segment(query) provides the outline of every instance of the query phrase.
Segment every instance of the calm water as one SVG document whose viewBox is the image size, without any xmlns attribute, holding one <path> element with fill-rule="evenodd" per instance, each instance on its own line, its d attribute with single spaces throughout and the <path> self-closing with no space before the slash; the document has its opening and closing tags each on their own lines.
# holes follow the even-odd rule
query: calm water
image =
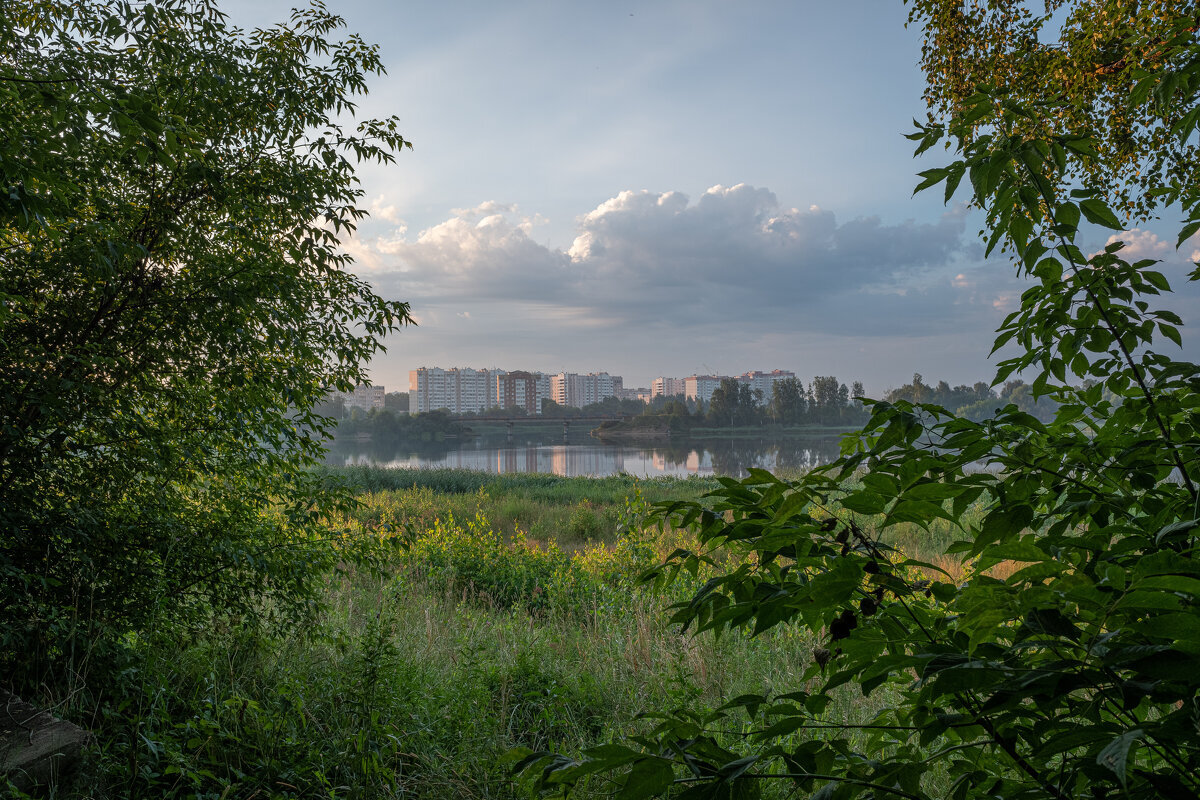
<svg viewBox="0 0 1200 800">
<path fill-rule="evenodd" d="M 518 429 L 510 443 L 504 435 L 485 436 L 458 442 L 432 443 L 335 441 L 326 460 L 331 465 L 371 464 L 395 467 L 459 468 L 496 473 L 525 472 L 550 473 L 565 476 L 602 476 L 624 473 L 645 477 L 703 475 L 744 476 L 748 467 L 769 469 L 803 469 L 830 462 L 838 453 L 839 437 L 826 435 L 813 437 L 713 439 L 691 438 L 685 441 L 649 445 L 605 444 L 582 434 L 564 437 L 522 435 Z"/>
</svg>

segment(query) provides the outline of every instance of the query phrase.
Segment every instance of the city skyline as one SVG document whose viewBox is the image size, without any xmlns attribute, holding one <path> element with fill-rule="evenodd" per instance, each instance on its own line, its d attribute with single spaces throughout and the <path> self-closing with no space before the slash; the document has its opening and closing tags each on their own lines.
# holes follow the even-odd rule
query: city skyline
<svg viewBox="0 0 1200 800">
<path fill-rule="evenodd" d="M 365 116 L 399 115 L 404 135 L 415 145 L 387 166 L 361 165 L 362 205 L 372 213 L 344 245 L 360 273 L 386 298 L 411 302 L 418 325 L 391 336 L 369 367 L 372 381 L 399 386 L 413 363 L 524 363 L 549 373 L 601 364 L 640 386 L 662 373 L 730 373 L 741 364 L 798 363 L 814 375 L 858 376 L 876 396 L 920 373 L 960 384 L 990 379 L 1002 352 L 988 361 L 994 331 L 1026 289 L 1001 252 L 984 259 L 980 216 L 958 203 L 944 206 L 941 191 L 913 194 L 918 171 L 944 165 L 952 156 L 937 147 L 916 161 L 906 135 L 925 114 L 918 33 L 905 27 L 906 5 L 888 0 L 858 4 L 766 2 L 745 6 L 706 0 L 640 5 L 558 5 L 542 2 L 427 4 L 401 8 L 371 0 L 344 0 L 336 6 L 350 30 L 377 44 L 389 74 L 373 79 L 359 109 Z M 1172 305 L 1183 316 L 1184 358 L 1196 355 L 1190 327 L 1200 320 L 1200 290 L 1185 279 L 1200 251 L 1196 239 L 1176 250 L 1167 219 L 1125 235 L 1128 259 L 1157 258 L 1179 295 Z M 287 16 L 288 0 L 249 0 L 230 10 L 235 22 L 252 27 Z M 1106 244 L 1107 231 L 1082 244 L 1094 252 Z"/>
</svg>

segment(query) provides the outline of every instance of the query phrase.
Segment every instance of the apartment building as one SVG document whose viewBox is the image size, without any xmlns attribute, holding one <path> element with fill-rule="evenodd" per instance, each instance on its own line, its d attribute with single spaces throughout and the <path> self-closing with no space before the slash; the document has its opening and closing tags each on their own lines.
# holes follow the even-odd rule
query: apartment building
<svg viewBox="0 0 1200 800">
<path fill-rule="evenodd" d="M 444 408 L 452 413 L 475 413 L 498 405 L 496 393 L 496 377 L 503 372 L 498 370 L 459 368 L 446 369 L 423 367 L 410 372 L 410 407 L 418 413 Z"/>
<path fill-rule="evenodd" d="M 760 403 L 764 405 L 770 402 L 773 395 L 774 384 L 779 381 L 790 378 L 797 378 L 793 371 L 776 369 L 770 372 L 754 371 L 745 373 L 737 377 L 738 382 L 749 385 L 752 390 L 757 390 L 762 393 Z"/>
<path fill-rule="evenodd" d="M 651 397 L 684 395 L 686 391 L 685 379 L 680 378 L 658 377 L 652 382 L 650 394 Z"/>
<path fill-rule="evenodd" d="M 619 376 L 611 376 L 607 372 L 583 374 L 567 373 L 563 372 L 550 377 L 551 395 L 558 405 L 580 407 L 599 402 L 609 397 L 618 396 L 623 390 L 623 378 Z"/>
<path fill-rule="evenodd" d="M 357 408 L 367 411 L 374 409 L 383 409 L 385 405 L 385 386 L 356 385 L 352 392 L 332 392 L 331 397 L 339 397 L 343 400 L 343 404 L 346 409 Z"/>
<path fill-rule="evenodd" d="M 710 402 L 713 393 L 728 376 L 706 375 L 693 375 L 684 379 L 684 393 L 688 399 L 694 399 L 706 405 Z"/>
<path fill-rule="evenodd" d="M 497 405 L 501 408 L 508 409 L 520 407 L 525 409 L 528 414 L 535 414 L 540 413 L 541 405 L 537 390 L 538 384 L 538 377 L 534 374 L 523 371 L 515 371 L 502 373 L 496 376 L 496 386 Z"/>
</svg>

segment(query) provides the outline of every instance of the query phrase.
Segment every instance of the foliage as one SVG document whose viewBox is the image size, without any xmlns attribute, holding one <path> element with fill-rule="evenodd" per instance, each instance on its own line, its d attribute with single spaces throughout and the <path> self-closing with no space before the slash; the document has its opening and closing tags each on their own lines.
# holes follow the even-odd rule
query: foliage
<svg viewBox="0 0 1200 800">
<path fill-rule="evenodd" d="M 883 398 L 891 404 L 901 400 L 917 404 L 930 404 L 955 410 L 956 415 L 977 421 L 991 418 L 998 409 L 1011 405 L 1045 423 L 1053 421 L 1056 404 L 1048 397 L 1035 398 L 1029 385 L 1019 378 L 1014 378 L 1005 382 L 1000 392 L 996 392 L 986 383 L 978 382 L 972 386 L 960 385 L 951 388 L 946 381 L 939 381 L 936 386 L 926 385 L 921 374 L 914 374 L 912 382 L 888 392 Z"/>
<path fill-rule="evenodd" d="M 988 0 L 912 0 L 909 21 L 923 30 L 921 63 L 928 79 L 925 95 L 933 120 L 953 117 L 967 146 L 974 146 L 978 137 L 988 137 L 996 118 L 981 110 L 974 99 L 982 93 L 1012 104 L 1003 121 L 1004 132 L 1025 141 L 1079 143 L 1089 148 L 1084 158 L 1072 158 L 1056 170 L 1037 170 L 1058 189 L 1080 185 L 1107 199 L 1117 213 L 1146 217 L 1158 203 L 1157 192 L 1197 184 L 1200 154 L 1196 140 L 1177 134 L 1190 125 L 1186 85 L 1170 85 L 1187 59 L 1191 39 L 1200 20 L 1191 4 L 1177 0 L 1122 2 L 1103 0 L 1047 0 L 1043 3 L 995 2 Z M 1163 90 L 1157 103 L 1148 96 L 1155 88 Z"/>
<path fill-rule="evenodd" d="M 317 459 L 328 422 L 312 410 L 329 388 L 347 389 L 365 379 L 364 366 L 386 333 L 408 321 L 408 305 L 383 300 L 351 272 L 338 243 L 364 214 L 353 165 L 361 161 L 389 162 L 407 143 L 396 131 L 396 119 L 351 121 L 368 76 L 382 71 L 376 50 L 355 36 L 331 40 L 343 21 L 317 4 L 275 27 L 247 32 L 232 28 L 210 2 L 39 1 L 5 8 L 0 34 L 0 415 L 0 672 L 15 682 L 55 681 L 127 631 L 194 622 L 215 608 L 229 614 L 298 616 L 310 612 L 323 566 L 337 560 L 339 535 L 318 528 L 316 516 L 337 500 L 306 467 Z"/>
<path fill-rule="evenodd" d="M 684 703 L 719 704 L 722 690 L 751 691 L 782 682 L 804 662 L 808 643 L 791 635 L 701 642 L 681 638 L 665 624 L 657 599 L 645 592 L 611 589 L 600 602 L 559 614 L 550 609 L 496 608 L 434 585 L 351 572 L 328 580 L 321 615 L 310 636 L 268 636 L 260 629 L 215 622 L 184 642 L 174 635 L 137 637 L 119 678 L 120 704 L 99 704 L 87 689 L 67 700 L 66 709 L 73 718 L 86 718 L 96 740 L 93 779 L 75 789 L 60 785 L 53 796 L 63 800 L 116 800 L 120 798 L 299 798 L 512 798 L 521 796 L 500 756 L 512 747 L 582 749 L 611 739 L 637 712 Z M 588 797 L 603 792 L 600 782 L 579 792 Z"/>
<path fill-rule="evenodd" d="M 841 461 L 790 484 L 759 470 L 743 481 L 724 479 L 711 510 L 689 502 L 666 504 L 662 518 L 694 529 L 702 546 L 673 554 L 658 573 L 663 579 L 704 569 L 718 547 L 745 556 L 677 607 L 674 621 L 699 631 L 764 633 L 784 625 L 808 630 L 822 641 L 793 691 L 736 696 L 718 711 L 657 714 L 655 730 L 624 745 L 594 748 L 578 756 L 531 752 L 519 766 L 533 785 L 554 791 L 596 772 L 613 774 L 623 797 L 644 797 L 676 787 L 673 797 L 756 798 L 767 784 L 816 798 L 943 798 L 1193 797 L 1200 796 L 1196 657 L 1200 654 L 1200 562 L 1197 558 L 1200 368 L 1159 352 L 1160 338 L 1179 343 L 1179 316 L 1149 304 L 1171 286 L 1152 260 L 1126 262 L 1120 241 L 1086 257 L 1086 242 L 1098 228 L 1120 229 L 1117 211 L 1149 211 L 1169 202 L 1185 216 L 1180 242 L 1200 228 L 1200 191 L 1190 150 L 1200 132 L 1200 47 L 1193 5 L 1099 0 L 1069 4 L 1058 45 L 1039 44 L 1027 4 L 914 0 L 912 16 L 926 28 L 926 61 L 935 108 L 947 114 L 913 134 L 921 152 L 946 141 L 957 160 L 923 174 L 922 189 L 945 182 L 948 200 L 967 176 L 973 202 L 987 213 L 989 248 L 1003 243 L 1032 284 L 998 332 L 997 347 L 1013 341 L 1019 352 L 999 364 L 998 382 L 1017 372 L 1034 375 L 1029 391 L 1059 403 L 1052 420 L 1045 423 L 1009 404 L 984 423 L 965 419 L 929 402 L 876 402 L 862 435 L 849 438 Z M 960 532 L 948 551 L 965 559 L 966 581 L 888 547 L 889 532 L 901 525 L 931 526 L 941 520 Z M 866 721 L 830 718 L 825 712 L 840 686 L 868 695 L 893 691 L 895 701 Z M 992 571 L 1003 560 L 1020 564 L 1003 578 Z M 1128 191 L 1131 205 L 1112 207 Z M 722 733 L 740 730 L 738 744 Z M 997 85 L 981 84 L 986 69 Z M 983 514 L 964 513 L 981 501 Z"/>
<path fill-rule="evenodd" d="M 750 386 L 733 378 L 724 378 L 712 394 L 707 411 L 707 419 L 712 424 L 732 427 L 752 423 L 759 417 L 759 406 L 761 397 L 756 397 Z"/>
<path fill-rule="evenodd" d="M 615 545 L 592 544 L 574 553 L 563 552 L 554 540 L 541 545 L 518 532 L 511 538 L 500 533 L 481 512 L 474 517 L 462 522 L 451 517 L 435 519 L 429 529 L 417 533 L 395 532 L 402 540 L 401 581 L 416 580 L 460 594 L 480 598 L 494 606 L 586 614 L 602 602 L 611 603 L 616 596 L 628 593 L 641 573 L 653 565 L 659 553 L 634 522 L 620 525 Z M 630 510 L 631 520 L 643 511 L 636 500 Z"/>
<path fill-rule="evenodd" d="M 772 396 L 769 402 L 769 413 L 774 420 L 787 423 L 794 423 L 800 420 L 806 409 L 806 399 L 804 387 L 797 378 L 787 378 L 774 382 L 772 386 Z"/>
<path fill-rule="evenodd" d="M 362 412 L 359 408 L 339 422 L 335 431 L 335 436 L 344 437 L 367 435 L 382 442 L 393 442 L 405 440 L 434 441 L 448 437 L 455 438 L 462 434 L 464 426 L 451 418 L 446 410 L 438 410 L 417 414 L 396 413 L 385 408 Z"/>
</svg>

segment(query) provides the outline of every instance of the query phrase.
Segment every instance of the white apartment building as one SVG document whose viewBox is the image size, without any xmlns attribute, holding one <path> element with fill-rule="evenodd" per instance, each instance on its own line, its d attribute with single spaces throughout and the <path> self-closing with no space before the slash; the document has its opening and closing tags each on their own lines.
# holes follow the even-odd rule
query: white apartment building
<svg viewBox="0 0 1200 800">
<path fill-rule="evenodd" d="M 417 414 L 444 408 L 452 413 L 475 413 L 498 405 L 496 393 L 496 377 L 503 372 L 498 370 L 459 368 L 445 369 L 423 367 L 410 372 L 410 406 Z"/>
<path fill-rule="evenodd" d="M 616 395 L 623 390 L 623 378 L 619 376 L 612 376 L 605 372 L 584 375 L 564 372 L 550 377 L 551 395 L 555 402 L 562 406 L 582 407 Z"/>
<path fill-rule="evenodd" d="M 540 414 L 543 400 L 553 398 L 551 375 L 540 372 L 535 372 L 534 374 L 536 381 L 536 413 Z"/>
<path fill-rule="evenodd" d="M 352 392 L 333 392 L 331 397 L 340 397 L 346 409 L 357 408 L 367 411 L 374 409 L 383 409 L 385 404 L 385 386 L 356 385 Z"/>
<path fill-rule="evenodd" d="M 796 377 L 795 372 L 777 369 L 770 372 L 753 371 L 745 373 L 737 377 L 738 381 L 749 386 L 753 390 L 761 391 L 761 406 L 769 403 L 773 395 L 774 384 L 778 381 Z"/>
<path fill-rule="evenodd" d="M 684 395 L 686 391 L 685 379 L 664 377 L 657 377 L 652 383 L 650 397 Z"/>
<path fill-rule="evenodd" d="M 713 393 L 728 376 L 704 375 L 694 375 L 684 379 L 685 388 L 684 393 L 688 399 L 694 399 L 706 405 L 710 402 Z"/>
</svg>

